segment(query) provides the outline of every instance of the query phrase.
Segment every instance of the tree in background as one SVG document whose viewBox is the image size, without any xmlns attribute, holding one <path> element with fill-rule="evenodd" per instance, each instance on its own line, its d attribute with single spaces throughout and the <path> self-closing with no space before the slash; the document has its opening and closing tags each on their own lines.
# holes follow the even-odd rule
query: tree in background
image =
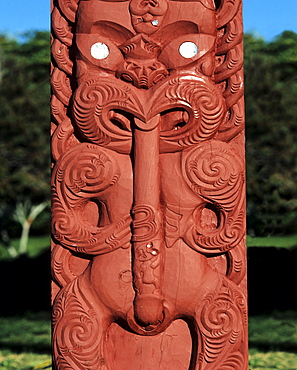
<svg viewBox="0 0 297 370">
<path fill-rule="evenodd" d="M 0 230 L 8 231 L 11 236 L 20 235 L 20 225 L 11 219 L 17 205 L 29 200 L 33 204 L 39 204 L 49 199 L 49 176 L 50 172 L 49 129 L 49 63 L 50 59 L 49 46 L 49 32 L 31 32 L 22 37 L 21 42 L 17 40 L 4 35 L 0 35 L 0 125 L 1 129 L 0 142 Z M 39 226 L 45 226 L 48 233 L 48 226 L 43 222 L 41 216 Z M 44 219 L 49 217 L 43 215 Z"/>
<path fill-rule="evenodd" d="M 262 39 L 251 34 L 245 35 L 245 71 L 247 142 L 247 178 L 248 232 L 252 235 L 295 233 L 297 228 L 297 58 L 297 34 L 286 31 L 272 42 L 266 42 Z M 49 200 L 49 110 L 49 32 L 33 32 L 25 35 L 21 41 L 0 34 L 0 126 L 1 130 L 0 141 L 0 229 L 8 231 L 10 236 L 21 236 L 21 226 L 12 219 L 17 205 L 29 201 L 33 206 Z M 35 226 L 41 234 L 48 232 L 48 213 L 43 212 L 35 222 Z"/>
<path fill-rule="evenodd" d="M 247 153 L 247 191 L 248 233 L 259 235 L 294 233 L 297 229 L 297 34 L 286 30 L 272 42 L 268 43 L 261 39 L 249 34 L 245 36 L 245 84 L 246 114 Z"/>
</svg>

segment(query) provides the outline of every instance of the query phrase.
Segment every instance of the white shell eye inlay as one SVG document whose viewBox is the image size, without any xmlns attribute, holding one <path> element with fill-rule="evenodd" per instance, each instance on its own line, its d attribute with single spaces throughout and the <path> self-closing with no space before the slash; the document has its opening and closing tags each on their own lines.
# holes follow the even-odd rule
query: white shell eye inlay
<svg viewBox="0 0 297 370">
<path fill-rule="evenodd" d="M 179 48 L 179 53 L 185 58 L 191 58 L 196 56 L 198 52 L 198 48 L 196 44 L 188 41 L 181 44 Z"/>
<path fill-rule="evenodd" d="M 93 58 L 101 60 L 107 58 L 110 53 L 108 46 L 105 44 L 100 42 L 96 42 L 98 43 L 93 44 L 91 48 L 91 54 Z"/>
</svg>

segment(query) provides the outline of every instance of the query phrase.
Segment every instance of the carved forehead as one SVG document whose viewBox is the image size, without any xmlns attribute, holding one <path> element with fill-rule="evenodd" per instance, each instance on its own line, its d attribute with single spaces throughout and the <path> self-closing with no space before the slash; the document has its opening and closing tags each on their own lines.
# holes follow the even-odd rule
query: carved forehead
<svg viewBox="0 0 297 370">
<path fill-rule="evenodd" d="M 92 33 L 92 26 L 101 21 L 107 21 L 116 23 L 121 25 L 132 32 L 134 31 L 131 22 L 131 15 L 129 8 L 131 1 L 127 0 L 107 0 L 103 1 L 99 0 L 80 0 L 77 15 L 77 26 L 76 31 L 79 33 Z M 172 1 L 160 0 L 163 2 L 168 2 L 168 9 L 164 17 L 164 23 L 170 24 L 179 21 L 186 21 L 197 24 L 199 31 L 205 33 L 213 33 L 216 27 L 215 14 L 215 5 L 213 0 L 181 1 L 170 0 Z M 132 1 L 137 3 L 137 0 Z"/>
</svg>

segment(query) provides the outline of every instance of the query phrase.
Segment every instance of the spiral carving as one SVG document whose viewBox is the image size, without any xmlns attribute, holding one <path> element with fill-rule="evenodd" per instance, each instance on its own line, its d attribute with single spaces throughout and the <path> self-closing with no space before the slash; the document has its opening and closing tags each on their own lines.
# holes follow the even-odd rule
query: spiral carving
<svg viewBox="0 0 297 370">
<path fill-rule="evenodd" d="M 227 275 L 230 280 L 238 285 L 243 279 L 246 275 L 245 253 L 245 237 L 238 246 L 238 247 L 233 249 L 228 252 L 228 258 L 229 264 L 228 262 L 229 267 L 228 270 Z"/>
<path fill-rule="evenodd" d="M 186 110 L 189 115 L 189 119 L 184 128 L 179 131 L 163 131 L 161 134 L 161 149 L 166 151 L 175 150 L 182 150 L 193 145 L 212 138 L 217 132 L 226 119 L 226 108 L 224 100 L 221 94 L 214 84 L 205 77 L 193 77 L 192 78 L 182 77 L 171 80 L 165 91 L 161 91 L 154 103 L 154 111 L 159 112 L 167 110 L 169 108 L 181 108 Z"/>
<path fill-rule="evenodd" d="M 109 120 L 108 112 L 112 109 L 122 109 L 126 111 L 133 111 L 138 105 L 137 99 L 127 87 L 120 87 L 113 85 L 109 85 L 107 81 L 101 81 L 89 80 L 79 86 L 75 93 L 73 110 L 76 124 L 81 132 L 87 140 L 93 143 L 113 147 L 113 142 L 117 145 L 121 141 L 125 152 L 130 148 L 131 137 L 131 133 L 120 129 Z"/>
<path fill-rule="evenodd" d="M 70 119 L 66 119 L 65 121 L 61 122 L 60 123 L 52 135 L 52 139 L 51 146 L 53 158 L 57 161 L 64 152 L 69 148 L 78 144 L 79 143 L 78 141 L 73 134 L 74 131 Z"/>
<path fill-rule="evenodd" d="M 88 223 L 84 217 L 84 210 L 86 205 L 90 200 L 100 196 L 108 189 L 116 184 L 120 175 L 120 171 L 117 164 L 111 155 L 101 148 L 94 145 L 84 143 L 76 146 L 67 151 L 56 164 L 53 174 L 53 204 L 52 208 L 53 212 L 53 217 L 52 224 L 54 237 L 66 247 L 82 253 L 97 254 L 103 253 L 120 247 L 126 244 L 129 240 L 130 234 L 129 227 L 130 217 L 128 216 L 123 220 L 119 220 L 106 226 L 99 227 Z"/>
<path fill-rule="evenodd" d="M 225 365 L 228 366 L 233 363 L 234 365 L 239 363 L 243 367 L 243 358 L 237 350 L 240 348 L 241 344 L 245 339 L 247 323 L 245 314 L 246 312 L 246 303 L 244 298 L 237 288 L 226 281 L 220 290 L 208 294 L 205 299 L 202 307 L 199 313 L 200 317 L 200 323 L 199 327 L 203 339 L 204 355 L 204 359 L 209 363 L 215 364 L 218 359 L 228 353 L 232 353 Z M 239 370 L 244 368 L 236 365 L 235 369 Z"/>
<path fill-rule="evenodd" d="M 72 23 L 76 22 L 75 21 L 76 12 L 78 7 L 78 1 L 80 0 L 58 0 L 58 3 L 63 14 L 64 14 L 68 21 L 69 21 Z"/>
<path fill-rule="evenodd" d="M 230 113 L 228 121 L 225 125 L 221 127 L 217 136 L 216 137 L 217 141 L 223 139 L 226 135 L 228 136 L 228 140 L 231 140 L 243 131 L 244 123 L 244 98 L 242 95 L 237 102 L 229 109 Z"/>
<path fill-rule="evenodd" d="M 84 364 L 87 362 L 89 369 L 97 369 L 100 362 L 100 345 L 99 338 L 100 329 L 99 320 L 81 289 L 77 280 L 74 280 L 67 288 L 60 293 L 55 302 L 53 310 L 53 317 L 54 329 L 53 336 L 54 352 L 56 363 L 59 364 L 59 369 L 85 369 Z"/>
<path fill-rule="evenodd" d="M 210 141 L 199 146 L 185 155 L 185 162 L 184 167 L 186 179 L 194 192 L 198 194 L 207 200 L 211 200 L 217 202 L 225 211 L 231 211 L 237 204 L 242 192 L 240 189 L 242 188 L 244 181 L 242 162 L 228 144 L 216 141 Z"/>
<path fill-rule="evenodd" d="M 233 107 L 238 104 L 243 95 L 243 72 L 242 29 L 241 0 L 222 0 L 217 16 L 219 34 L 216 55 L 217 61 L 221 61 L 217 66 L 215 73 L 215 83 L 222 87 L 227 106 L 230 110 L 230 114 L 226 123 L 219 128 L 225 133 L 219 137 L 227 142 L 244 129 L 242 120 L 240 128 L 235 126 L 234 114 L 238 115 L 238 109 Z M 240 104 L 240 109 L 239 116 L 243 116 L 244 112 L 243 104 Z"/>
<path fill-rule="evenodd" d="M 214 141 L 210 141 L 199 146 L 185 154 L 183 161 L 183 173 L 186 180 L 194 193 L 200 196 L 205 200 L 204 204 L 196 208 L 193 214 L 192 223 L 184 235 L 183 238 L 191 247 L 204 253 L 221 253 L 233 248 L 241 241 L 244 236 L 244 174 L 241 161 L 229 145 L 221 142 Z M 209 209 L 213 214 L 213 218 L 216 218 L 215 227 L 206 229 L 203 223 L 203 216 L 204 209 Z"/>
<path fill-rule="evenodd" d="M 54 95 L 52 95 L 51 100 L 51 110 L 53 118 L 53 119 L 58 125 L 64 121 L 66 116 L 66 109 L 63 103 Z"/>
<path fill-rule="evenodd" d="M 62 17 L 60 12 L 58 8 L 56 7 L 55 7 L 52 12 L 52 25 L 54 33 L 59 40 L 63 43 L 69 47 L 72 45 L 73 33 L 72 35 L 71 29 L 67 21 L 64 17 Z"/>
<path fill-rule="evenodd" d="M 53 90 L 54 93 L 57 97 L 63 104 L 67 106 L 69 102 L 72 92 L 70 87 L 70 83 L 69 79 L 63 71 L 56 67 L 53 71 L 51 78 L 51 83 Z"/>
<path fill-rule="evenodd" d="M 82 274 L 89 264 L 89 260 L 80 258 L 74 255 L 68 250 L 57 244 L 53 246 L 52 257 L 52 273 L 53 279 L 61 288 L 65 286 L 77 277 Z"/>
<path fill-rule="evenodd" d="M 69 59 L 68 47 L 57 39 L 55 39 L 52 45 L 52 54 L 59 68 L 66 73 L 66 74 L 71 75 L 73 66 L 73 62 Z"/>
<path fill-rule="evenodd" d="M 245 369 L 247 365 L 247 362 L 242 353 L 238 352 L 238 353 L 231 354 L 231 355 L 227 357 L 227 358 L 220 367 L 220 370 L 238 370 Z"/>
</svg>

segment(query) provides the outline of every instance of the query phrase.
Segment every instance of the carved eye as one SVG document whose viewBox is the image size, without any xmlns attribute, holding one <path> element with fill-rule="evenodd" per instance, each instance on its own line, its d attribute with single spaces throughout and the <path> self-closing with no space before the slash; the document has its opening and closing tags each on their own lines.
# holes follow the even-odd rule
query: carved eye
<svg viewBox="0 0 297 370">
<path fill-rule="evenodd" d="M 188 34 L 186 35 L 182 35 L 174 39 L 166 45 L 164 47 L 158 59 L 161 62 L 169 69 L 174 68 L 183 67 L 197 60 L 206 54 L 209 53 L 211 59 L 213 55 L 209 52 L 214 48 L 215 37 L 211 35 L 205 34 Z"/>
<path fill-rule="evenodd" d="M 108 46 L 104 43 L 100 42 L 97 42 L 91 46 L 91 54 L 93 58 L 100 60 L 107 58 L 110 53 Z"/>
<path fill-rule="evenodd" d="M 179 48 L 179 52 L 181 56 L 188 59 L 196 56 L 198 52 L 198 48 L 196 44 L 194 42 L 190 42 L 189 41 L 182 43 Z"/>
<path fill-rule="evenodd" d="M 107 70 L 111 71 L 115 71 L 124 59 L 123 55 L 115 43 L 114 43 L 108 38 L 101 35 L 95 34 L 76 34 L 76 43 L 79 53 L 77 53 L 78 59 L 82 59 L 91 65 L 94 66 L 94 65 Z"/>
</svg>

